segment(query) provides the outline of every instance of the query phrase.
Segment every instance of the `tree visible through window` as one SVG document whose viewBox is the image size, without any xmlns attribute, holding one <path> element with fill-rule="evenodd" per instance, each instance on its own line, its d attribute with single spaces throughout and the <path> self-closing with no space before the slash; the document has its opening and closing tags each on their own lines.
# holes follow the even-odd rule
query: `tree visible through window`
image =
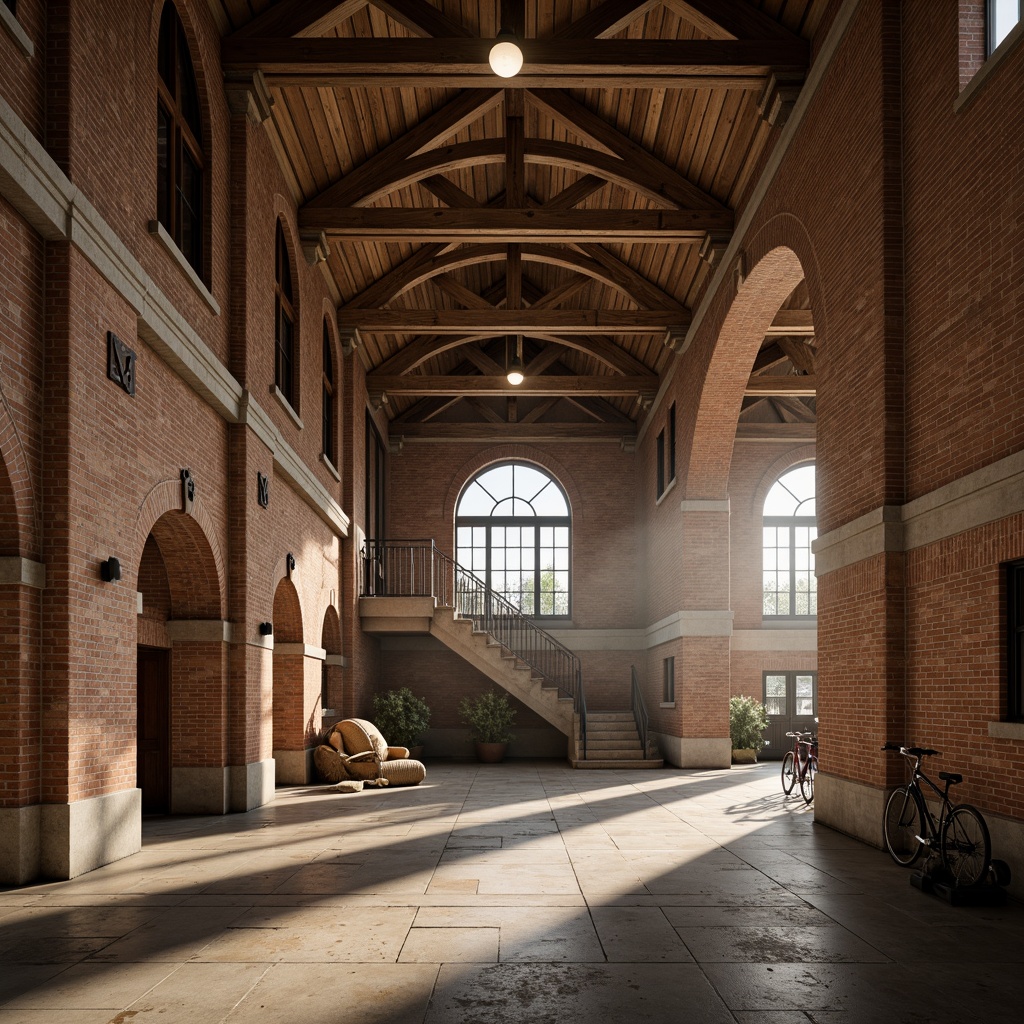
<svg viewBox="0 0 1024 1024">
<path fill-rule="evenodd" d="M 817 536 L 815 512 L 815 470 L 813 464 L 799 467 L 786 473 L 773 485 L 765 501 L 763 525 L 763 617 L 812 618 L 816 616 L 816 583 L 812 545 Z"/>
<path fill-rule="evenodd" d="M 477 475 L 464 489 L 456 509 L 456 535 L 457 561 L 525 614 L 532 616 L 568 616 L 570 612 L 570 558 L 571 518 L 567 496 L 555 480 L 538 467 L 517 462 L 495 465 Z"/>
</svg>

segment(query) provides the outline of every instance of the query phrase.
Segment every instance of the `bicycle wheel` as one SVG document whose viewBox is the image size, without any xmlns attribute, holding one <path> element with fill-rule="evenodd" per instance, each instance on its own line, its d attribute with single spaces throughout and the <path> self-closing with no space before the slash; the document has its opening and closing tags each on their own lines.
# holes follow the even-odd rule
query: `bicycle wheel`
<svg viewBox="0 0 1024 1024">
<path fill-rule="evenodd" d="M 783 758 L 781 770 L 781 778 L 783 791 L 787 796 L 791 793 L 794 787 L 796 779 L 795 772 L 795 760 L 793 751 L 788 751 Z"/>
<path fill-rule="evenodd" d="M 940 853 L 943 865 L 956 886 L 970 886 L 978 884 L 987 874 L 991 858 L 991 849 L 989 833 L 983 817 L 972 805 L 958 805 L 951 810 L 942 827 L 940 843 Z"/>
<path fill-rule="evenodd" d="M 817 760 L 816 756 L 811 755 L 808 760 L 803 773 L 800 777 L 800 785 L 801 793 L 806 803 L 809 804 L 813 801 L 814 785 L 815 778 L 817 771 Z"/>
<path fill-rule="evenodd" d="M 901 786 L 890 795 L 886 804 L 883 821 L 883 832 L 885 847 L 894 861 L 903 866 L 908 866 L 918 859 L 924 846 L 916 837 L 921 835 L 923 830 L 923 815 L 918 794 L 905 786 Z"/>
</svg>

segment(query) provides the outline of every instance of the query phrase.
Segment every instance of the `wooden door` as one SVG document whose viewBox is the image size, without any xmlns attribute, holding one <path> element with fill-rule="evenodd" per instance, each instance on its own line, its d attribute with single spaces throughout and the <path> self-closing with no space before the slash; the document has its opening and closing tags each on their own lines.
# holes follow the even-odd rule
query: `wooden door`
<svg viewBox="0 0 1024 1024">
<path fill-rule="evenodd" d="M 137 785 L 141 791 L 143 813 L 168 813 L 170 805 L 170 650 L 139 646 L 137 662 Z"/>
<path fill-rule="evenodd" d="M 817 671 L 780 671 L 776 672 L 765 672 L 763 677 L 764 701 L 768 711 L 769 723 L 765 736 L 769 744 L 759 755 L 759 760 L 781 760 L 787 750 L 793 748 L 793 741 L 785 735 L 788 731 L 817 732 Z"/>
</svg>

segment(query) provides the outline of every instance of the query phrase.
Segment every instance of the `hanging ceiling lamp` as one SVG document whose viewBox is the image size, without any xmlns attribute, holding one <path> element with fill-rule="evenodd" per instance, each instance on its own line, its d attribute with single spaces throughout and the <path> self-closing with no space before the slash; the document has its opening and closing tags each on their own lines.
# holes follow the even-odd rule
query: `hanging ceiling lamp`
<svg viewBox="0 0 1024 1024">
<path fill-rule="evenodd" d="M 505 78 L 513 78 L 521 69 L 525 60 L 516 36 L 510 31 L 502 30 L 498 35 L 496 40 L 489 53 L 488 59 L 490 67 L 496 75 Z"/>
<path fill-rule="evenodd" d="M 509 384 L 516 386 L 521 385 L 525 379 L 521 348 L 521 338 L 517 337 L 515 353 L 508 365 L 507 378 Z"/>
</svg>

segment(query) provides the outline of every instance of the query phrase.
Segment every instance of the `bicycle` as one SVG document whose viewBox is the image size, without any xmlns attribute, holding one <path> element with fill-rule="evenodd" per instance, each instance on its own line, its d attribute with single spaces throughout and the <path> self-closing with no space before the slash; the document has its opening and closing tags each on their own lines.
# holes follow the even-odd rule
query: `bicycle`
<svg viewBox="0 0 1024 1024">
<path fill-rule="evenodd" d="M 946 784 L 943 791 L 921 770 L 922 759 L 929 756 L 942 756 L 935 750 L 887 742 L 881 749 L 885 751 L 897 751 L 913 763 L 910 783 L 896 789 L 887 799 L 883 820 L 883 833 L 886 849 L 897 864 L 910 867 L 926 848 L 937 852 L 950 881 L 956 886 L 975 886 L 987 876 L 991 862 L 991 844 L 987 826 L 980 812 L 969 804 L 953 805 L 949 798 L 950 787 L 964 781 L 960 773 L 938 772 L 938 779 Z M 927 806 L 921 784 L 923 780 L 941 801 L 938 820 Z"/>
<path fill-rule="evenodd" d="M 794 739 L 794 749 L 786 753 L 782 762 L 781 775 L 783 792 L 788 796 L 792 791 L 795 785 L 799 782 L 801 793 L 806 803 L 810 804 L 813 799 L 814 781 L 818 768 L 818 750 L 817 739 L 812 732 L 787 732 L 786 736 Z"/>
</svg>

